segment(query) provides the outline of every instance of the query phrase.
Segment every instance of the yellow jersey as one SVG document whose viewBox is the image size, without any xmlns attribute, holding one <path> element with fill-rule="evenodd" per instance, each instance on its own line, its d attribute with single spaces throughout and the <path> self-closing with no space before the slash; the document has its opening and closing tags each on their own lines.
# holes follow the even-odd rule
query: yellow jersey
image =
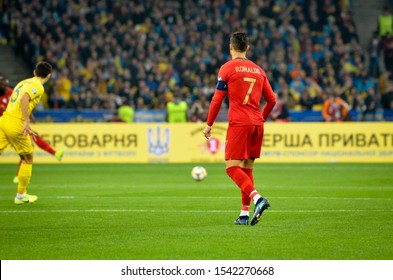
<svg viewBox="0 0 393 280">
<path fill-rule="evenodd" d="M 11 96 L 10 97 L 8 105 L 3 115 L 5 119 L 6 118 L 10 117 L 18 119 L 24 122 L 24 119 L 21 108 L 21 100 L 22 96 L 26 93 L 30 96 L 30 100 L 28 108 L 28 112 L 29 116 L 35 107 L 39 102 L 44 92 L 44 88 L 42 84 L 38 78 L 34 77 L 32 78 L 23 80 L 17 84 Z"/>
</svg>

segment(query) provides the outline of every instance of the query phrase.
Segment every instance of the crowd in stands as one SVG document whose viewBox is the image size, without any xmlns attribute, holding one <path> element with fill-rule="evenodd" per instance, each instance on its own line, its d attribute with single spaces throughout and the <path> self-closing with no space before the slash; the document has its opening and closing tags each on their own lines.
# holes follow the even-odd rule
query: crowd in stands
<svg viewBox="0 0 393 280">
<path fill-rule="evenodd" d="M 221 65 L 229 59 L 229 36 L 234 31 L 246 31 L 251 39 L 251 46 L 247 56 L 265 70 L 274 90 L 285 105 L 279 107 L 288 110 L 322 110 L 324 102 L 333 96 L 340 97 L 348 106 L 348 110 L 374 114 L 377 108 L 393 109 L 393 32 L 392 27 L 383 25 L 386 21 L 379 21 L 379 29 L 371 37 L 368 49 L 362 49 L 348 1 L 332 0 L 250 0 L 246 1 L 228 0 L 157 1 L 151 0 L 130 1 L 114 0 L 83 1 L 77 0 L 30 1 L 16 0 L 8 2 L 1 20 L 9 44 L 32 65 L 41 60 L 50 61 L 55 70 L 47 87 L 47 98 L 43 102 L 46 108 L 93 109 L 116 109 L 123 105 L 128 105 L 135 109 L 165 109 L 168 102 L 175 100 L 187 101 L 190 121 L 204 121 L 217 80 L 216 75 Z M 379 65 L 381 54 L 385 65 Z M 386 16 L 391 17 L 390 11 L 385 10 Z M 272 112 L 277 117 L 281 112 Z"/>
</svg>

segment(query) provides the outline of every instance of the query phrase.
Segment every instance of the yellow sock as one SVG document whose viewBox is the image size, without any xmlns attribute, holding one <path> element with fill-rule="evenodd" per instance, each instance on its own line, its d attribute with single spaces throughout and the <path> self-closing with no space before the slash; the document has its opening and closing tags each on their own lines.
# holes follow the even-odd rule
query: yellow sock
<svg viewBox="0 0 393 280">
<path fill-rule="evenodd" d="M 22 195 L 26 193 L 26 191 L 28 184 L 29 184 L 32 172 L 32 164 L 22 163 L 18 174 L 19 183 L 18 184 L 18 188 L 17 190 L 18 194 Z"/>
</svg>

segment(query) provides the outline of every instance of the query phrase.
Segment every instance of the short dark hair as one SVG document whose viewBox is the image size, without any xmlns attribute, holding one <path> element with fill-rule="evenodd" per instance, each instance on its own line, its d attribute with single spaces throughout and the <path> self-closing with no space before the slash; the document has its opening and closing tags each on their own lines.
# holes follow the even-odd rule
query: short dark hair
<svg viewBox="0 0 393 280">
<path fill-rule="evenodd" d="M 35 72 L 36 76 L 41 78 L 45 78 L 50 74 L 52 70 L 52 66 L 48 62 L 42 61 L 37 64 L 35 68 Z"/>
<path fill-rule="evenodd" d="M 249 44 L 249 39 L 246 33 L 242 32 L 235 32 L 231 35 L 230 42 L 235 50 L 235 51 L 244 52 L 246 51 Z"/>
</svg>

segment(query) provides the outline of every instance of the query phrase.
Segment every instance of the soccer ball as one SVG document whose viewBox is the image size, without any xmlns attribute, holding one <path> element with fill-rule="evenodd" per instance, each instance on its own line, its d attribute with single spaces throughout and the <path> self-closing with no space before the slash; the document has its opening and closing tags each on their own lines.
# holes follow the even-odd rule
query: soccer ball
<svg viewBox="0 0 393 280">
<path fill-rule="evenodd" d="M 206 178 L 207 174 L 207 172 L 205 168 L 200 166 L 196 166 L 192 169 L 191 174 L 192 178 L 196 181 L 201 181 Z"/>
</svg>

